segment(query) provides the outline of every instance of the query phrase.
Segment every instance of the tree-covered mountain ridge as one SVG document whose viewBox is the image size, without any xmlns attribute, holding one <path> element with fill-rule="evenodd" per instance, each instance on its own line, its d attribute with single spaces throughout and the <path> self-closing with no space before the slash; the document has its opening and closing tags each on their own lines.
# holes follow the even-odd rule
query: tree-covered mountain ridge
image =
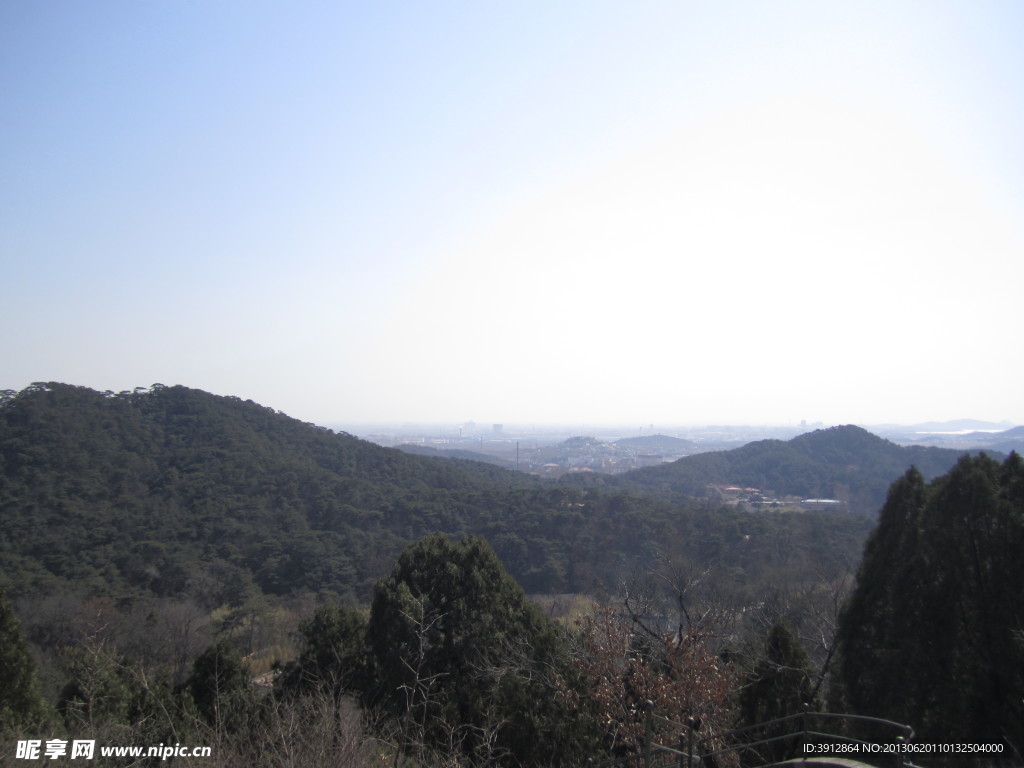
<svg viewBox="0 0 1024 768">
<path fill-rule="evenodd" d="M 406 545 L 436 530 L 457 537 L 474 534 L 486 537 L 518 582 L 531 593 L 596 592 L 611 586 L 638 563 L 668 548 L 704 564 L 736 558 L 745 568 L 745 578 L 756 580 L 761 569 L 771 567 L 776 537 L 816 542 L 821 559 L 855 560 L 867 528 L 850 521 L 774 520 L 679 499 L 669 502 L 551 483 L 479 462 L 411 455 L 299 421 L 256 403 L 179 386 L 162 386 L 112 394 L 55 382 L 3 394 L 0 412 L 0 584 L 17 597 L 68 590 L 115 595 L 193 596 L 209 606 L 239 604 L 254 594 L 285 595 L 300 592 L 360 603 Z M 829 535 L 809 534 L 823 524 Z"/>
<path fill-rule="evenodd" d="M 929 480 L 946 472 L 966 453 L 958 450 L 921 446 L 900 446 L 852 424 L 809 432 L 786 441 L 774 439 L 756 441 L 735 449 L 697 454 L 660 466 L 637 469 L 615 477 L 572 477 L 570 482 L 672 498 L 678 496 L 704 497 L 714 493 L 714 486 L 735 485 L 808 498 L 829 498 L 844 501 L 852 512 L 875 514 L 884 502 L 890 484 L 913 465 Z M 994 453 L 993 458 L 1005 458 L 1002 454 Z"/>
<path fill-rule="evenodd" d="M 112 559 L 119 574 L 136 583 L 150 572 L 152 590 L 172 593 L 182 586 L 181 557 L 171 557 L 178 567 L 161 568 L 169 549 L 193 542 L 206 559 L 258 573 L 263 591 L 278 592 L 302 583 L 312 588 L 337 588 L 374 569 L 373 558 L 389 563 L 407 542 L 425 530 L 458 528 L 447 516 L 472 517 L 473 496 L 527 489 L 535 485 L 529 478 L 482 464 L 412 456 L 295 420 L 256 403 L 178 386 L 159 386 L 115 394 L 59 383 L 36 383 L 19 393 L 5 392 L 0 407 L 0 512 L 6 527 L 5 548 L 38 577 L 104 579 L 81 562 L 82 555 L 101 570 Z M 445 504 L 449 491 L 460 498 Z M 434 507 L 419 502 L 429 495 Z"/>
</svg>

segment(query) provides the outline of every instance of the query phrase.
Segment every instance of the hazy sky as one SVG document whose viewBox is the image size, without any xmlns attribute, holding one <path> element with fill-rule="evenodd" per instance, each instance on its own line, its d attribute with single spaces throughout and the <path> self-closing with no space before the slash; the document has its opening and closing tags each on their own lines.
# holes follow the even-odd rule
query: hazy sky
<svg viewBox="0 0 1024 768">
<path fill-rule="evenodd" d="M 162 382 L 248 398 L 308 421 L 727 423 L 880 423 L 970 417 L 1023 423 L 1021 326 L 1024 250 L 1024 3 L 978 1 L 528 2 L 28 2 L 0 0 L 0 323 L 0 388 L 19 389 L 34 381 L 59 381 L 115 391 Z"/>
</svg>

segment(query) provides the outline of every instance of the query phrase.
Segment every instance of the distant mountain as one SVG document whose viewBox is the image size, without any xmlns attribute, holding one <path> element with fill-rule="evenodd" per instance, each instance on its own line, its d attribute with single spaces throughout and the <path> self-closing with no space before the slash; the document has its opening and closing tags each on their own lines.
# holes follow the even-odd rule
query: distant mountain
<svg viewBox="0 0 1024 768">
<path fill-rule="evenodd" d="M 1006 453 L 1015 452 L 1019 454 L 1024 454 L 1024 426 L 1019 426 L 1002 432 L 994 433 L 971 433 L 985 450 Z"/>
<path fill-rule="evenodd" d="M 678 454 L 694 450 L 698 445 L 693 441 L 665 435 L 656 435 L 640 436 L 624 438 L 615 441 L 615 445 L 647 452 L 659 452 L 673 454 Z"/>
<path fill-rule="evenodd" d="M 1004 429 L 1011 426 L 1011 422 L 992 422 L 974 419 L 959 419 L 939 422 L 934 421 L 899 427 L 901 431 L 922 433 L 923 432 L 962 432 L 968 430 L 993 430 Z M 896 430 L 895 425 L 879 425 L 879 429 L 891 427 Z"/>
<path fill-rule="evenodd" d="M 974 437 L 981 437 L 981 443 L 986 444 L 990 434 L 1011 428 L 1013 424 L 1009 422 L 991 422 L 972 419 L 961 419 L 941 422 L 926 422 L 912 425 L 880 424 L 867 427 L 870 431 L 892 441 L 905 445 L 921 444 L 965 450 L 974 447 L 982 447 Z"/>
<path fill-rule="evenodd" d="M 1011 440 L 1024 439 L 1024 426 L 1018 426 L 1003 431 L 995 432 L 988 431 L 980 432 L 973 432 L 969 433 L 964 437 L 970 437 L 979 439 L 984 438 L 1007 440 Z"/>
<path fill-rule="evenodd" d="M 956 422 L 936 423 L 917 425 L 910 427 L 899 427 L 879 428 L 879 434 L 889 439 L 904 445 L 929 445 L 960 450 L 980 450 L 991 452 L 1007 453 L 1024 449 L 1024 427 L 1012 427 L 1008 429 L 998 429 L 1007 425 L 964 420 Z M 963 428 L 955 429 L 958 425 Z"/>
<path fill-rule="evenodd" d="M 707 496 L 711 485 L 733 485 L 768 490 L 781 495 L 837 499 L 845 502 L 851 511 L 874 514 L 884 502 L 889 485 L 913 464 L 929 479 L 949 470 L 964 452 L 955 450 L 918 446 L 902 447 L 855 426 L 841 426 L 807 433 L 787 441 L 773 440 L 757 441 L 732 450 L 704 453 L 686 457 L 665 465 L 634 470 L 612 478 L 582 478 L 569 480 L 590 485 L 615 487 L 635 493 L 650 493 L 670 498 L 675 495 Z"/>
</svg>

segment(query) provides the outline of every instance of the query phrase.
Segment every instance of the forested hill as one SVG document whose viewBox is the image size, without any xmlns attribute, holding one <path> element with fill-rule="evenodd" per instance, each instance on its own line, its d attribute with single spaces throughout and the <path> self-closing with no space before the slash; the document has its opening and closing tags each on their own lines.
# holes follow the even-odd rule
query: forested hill
<svg viewBox="0 0 1024 768">
<path fill-rule="evenodd" d="M 918 446 L 903 447 L 879 437 L 857 426 L 848 425 L 810 432 L 787 441 L 775 440 L 757 441 L 733 450 L 697 454 L 661 466 L 638 469 L 610 478 L 576 476 L 572 481 L 667 497 L 678 495 L 702 497 L 708 494 L 710 485 L 735 485 L 808 498 L 830 498 L 845 501 L 851 511 L 874 515 L 884 502 L 889 486 L 913 465 L 928 479 L 948 471 L 965 452 L 957 450 Z"/>
<path fill-rule="evenodd" d="M 178 386 L 161 386 L 117 394 L 62 384 L 36 384 L 19 393 L 5 392 L 0 407 L 0 517 L 3 521 L 4 581 L 18 581 L 20 587 L 41 587 L 55 579 L 149 588 L 158 593 L 176 593 L 201 570 L 216 570 L 209 581 L 249 583 L 250 574 L 265 592 L 282 593 L 299 587 L 362 591 L 409 541 L 432 530 L 460 531 L 471 523 L 481 498 L 537 488 L 533 479 L 484 464 L 413 456 L 298 421 L 255 403 Z"/>
<path fill-rule="evenodd" d="M 193 596 L 208 605 L 237 604 L 253 595 L 319 594 L 362 603 L 405 546 L 431 532 L 484 535 L 520 584 L 530 592 L 593 592 L 613 583 L 638 562 L 667 547 L 705 563 L 728 556 L 743 542 L 743 559 L 751 579 L 770 563 L 775 537 L 819 542 L 819 557 L 849 560 L 867 533 L 855 525 L 830 524 L 828 538 L 810 532 L 819 522 L 811 518 L 780 522 L 718 509 L 697 509 L 693 501 L 667 503 L 549 483 L 483 463 L 411 455 L 301 422 L 254 403 L 183 387 L 160 385 L 119 394 L 54 383 L 4 393 L 0 409 L 0 585 L 18 597 L 70 589 L 105 595 Z"/>
<path fill-rule="evenodd" d="M 491 464 L 508 469 L 514 469 L 515 463 L 489 454 L 461 449 L 440 449 L 429 446 L 406 443 L 394 446 L 399 450 L 410 454 L 443 458 L 463 459 Z"/>
</svg>

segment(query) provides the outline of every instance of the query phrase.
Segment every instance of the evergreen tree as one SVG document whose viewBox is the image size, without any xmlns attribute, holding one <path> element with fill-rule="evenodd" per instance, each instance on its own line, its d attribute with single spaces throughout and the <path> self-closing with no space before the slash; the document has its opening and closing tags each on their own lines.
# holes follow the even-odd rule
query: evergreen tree
<svg viewBox="0 0 1024 768">
<path fill-rule="evenodd" d="M 963 458 L 950 473 L 926 487 L 913 471 L 893 486 L 877 527 L 866 547 L 856 589 L 841 619 L 839 677 L 847 704 L 858 713 L 880 716 L 914 725 L 921 741 L 1001 742 L 1020 756 L 1024 746 L 1024 649 L 1020 641 L 1024 620 L 1024 557 L 1024 461 L 1014 453 L 1001 465 L 987 457 Z"/>
<path fill-rule="evenodd" d="M 79 646 L 66 648 L 63 655 L 71 677 L 61 692 L 59 708 L 69 728 L 85 727 L 94 732 L 96 728 L 112 724 L 122 724 L 128 721 L 127 714 L 135 691 L 132 679 L 122 657 L 101 642 L 90 641 Z"/>
<path fill-rule="evenodd" d="M 817 703 L 814 699 L 814 673 L 808 655 L 788 623 L 781 620 L 772 626 L 766 639 L 763 654 L 745 681 L 739 698 L 740 714 L 744 725 L 753 725 L 799 713 L 808 704 L 812 710 L 817 709 Z M 765 762 L 781 761 L 791 757 L 793 745 L 790 741 L 763 746 L 760 758 Z M 759 734 L 761 738 L 779 736 L 793 731 L 792 725 L 783 724 L 769 733 Z"/>
<path fill-rule="evenodd" d="M 208 648 L 195 660 L 191 674 L 184 687 L 193 701 L 200 716 L 210 725 L 225 733 L 234 733 L 243 729 L 256 711 L 256 696 L 247 668 L 236 648 L 228 640 L 221 640 Z"/>
<path fill-rule="evenodd" d="M 893 631 L 896 626 L 915 626 L 924 621 L 937 619 L 920 602 L 927 593 L 927 567 L 921 562 L 920 531 L 927 493 L 925 481 L 916 468 L 912 468 L 892 485 L 877 525 L 869 538 L 858 574 L 857 587 L 844 609 L 840 622 L 835 683 L 830 693 L 830 707 L 837 712 L 860 706 L 864 697 L 858 691 L 875 691 L 870 698 L 889 712 L 910 712 L 917 694 L 910 690 L 915 684 L 913 677 L 922 673 L 931 654 L 915 655 L 904 653 L 902 633 Z M 857 688 L 847 695 L 845 683 L 848 679 Z"/>
<path fill-rule="evenodd" d="M 427 747 L 454 744 L 466 756 L 530 765 L 555 765 L 578 760 L 594 743 L 592 730 L 571 710 L 555 701 L 554 677 L 573 675 L 558 633 L 505 570 L 485 540 L 473 536 L 454 543 L 437 533 L 409 547 L 400 557 L 392 573 L 377 585 L 367 633 L 377 681 L 369 700 L 402 718 L 409 742 Z"/>
<path fill-rule="evenodd" d="M 312 618 L 301 623 L 299 627 L 302 643 L 298 658 L 284 668 L 277 686 L 284 695 L 291 696 L 317 691 L 331 693 L 335 699 L 345 693 L 358 693 L 363 691 L 368 683 L 366 640 L 367 620 L 358 610 L 342 606 L 324 606 L 317 609 Z"/>
<path fill-rule="evenodd" d="M 34 663 L 20 623 L 4 591 L 0 589 L 0 736 L 6 731 L 40 729 L 51 723 L 53 713 L 40 694 Z"/>
</svg>

